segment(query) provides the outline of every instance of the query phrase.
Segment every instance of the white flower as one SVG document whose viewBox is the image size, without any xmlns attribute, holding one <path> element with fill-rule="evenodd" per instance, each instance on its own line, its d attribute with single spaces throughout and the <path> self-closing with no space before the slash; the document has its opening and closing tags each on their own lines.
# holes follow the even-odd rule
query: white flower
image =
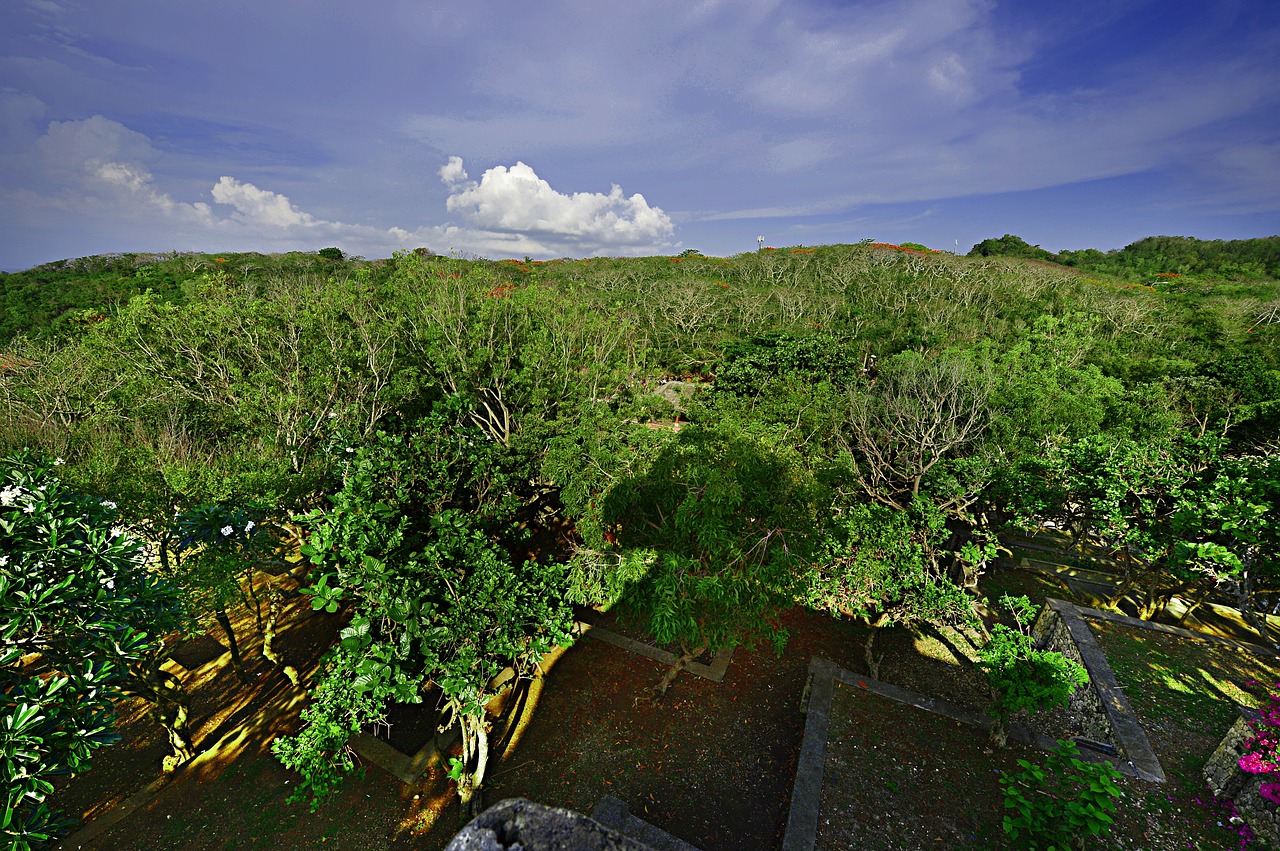
<svg viewBox="0 0 1280 851">
<path fill-rule="evenodd" d="M 43 492 L 45 491 L 47 486 L 43 484 L 41 484 L 37 489 L 38 491 Z"/>
<path fill-rule="evenodd" d="M 28 514 L 33 514 L 35 510 L 34 504 L 28 503 L 23 509 L 23 513 Z"/>
<path fill-rule="evenodd" d="M 65 464 L 65 459 L 61 457 L 57 457 L 54 462 L 54 466 L 60 466 Z"/>
<path fill-rule="evenodd" d="M 115 586 L 114 580 L 108 579 L 105 584 L 105 587 L 109 590 L 114 590 Z"/>
<path fill-rule="evenodd" d="M 346 453 L 352 453 L 355 451 L 353 447 L 347 447 L 345 450 Z"/>
<path fill-rule="evenodd" d="M 252 520 L 247 521 L 244 532 L 245 531 L 246 534 L 250 533 L 254 529 L 256 525 Z"/>
<path fill-rule="evenodd" d="M 0 556 L 0 567 L 4 567 L 8 564 L 9 558 L 6 556 Z"/>
<path fill-rule="evenodd" d="M 113 510 L 117 509 L 117 504 L 113 501 L 105 501 L 101 504 L 107 508 Z"/>
<path fill-rule="evenodd" d="M 21 495 L 21 489 L 16 489 L 11 487 L 7 487 L 0 491 L 0 505 L 7 506 L 12 505 L 17 497 Z"/>
<path fill-rule="evenodd" d="M 121 536 L 125 531 L 122 527 L 118 526 L 113 526 L 110 531 L 110 536 L 113 538 Z"/>
<path fill-rule="evenodd" d="M 229 525 L 222 527 L 221 532 L 222 536 L 230 536 L 234 531 L 234 526 Z"/>
</svg>

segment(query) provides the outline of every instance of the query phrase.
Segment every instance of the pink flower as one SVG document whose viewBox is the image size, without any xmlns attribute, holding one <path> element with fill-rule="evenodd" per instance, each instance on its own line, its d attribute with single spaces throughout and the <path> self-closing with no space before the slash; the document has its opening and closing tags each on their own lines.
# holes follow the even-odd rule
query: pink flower
<svg viewBox="0 0 1280 851">
<path fill-rule="evenodd" d="M 1270 767 L 1260 754 L 1251 752 L 1241 756 L 1238 762 L 1240 768 L 1246 772 L 1252 774 L 1268 773 Z"/>
</svg>

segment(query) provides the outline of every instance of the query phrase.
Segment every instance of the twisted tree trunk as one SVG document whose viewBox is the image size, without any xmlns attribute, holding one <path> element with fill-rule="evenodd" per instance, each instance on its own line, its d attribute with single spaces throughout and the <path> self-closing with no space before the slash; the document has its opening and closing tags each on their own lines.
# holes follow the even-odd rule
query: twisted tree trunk
<svg viewBox="0 0 1280 851">
<path fill-rule="evenodd" d="M 233 668 L 241 684 L 248 684 L 248 678 L 243 663 L 235 632 L 228 615 L 224 609 L 217 609 L 214 613 L 215 619 L 219 624 L 227 637 Z"/>
<path fill-rule="evenodd" d="M 460 805 L 460 821 L 465 824 L 483 811 L 483 799 L 482 788 L 488 760 L 488 735 L 486 719 L 483 710 L 476 714 L 458 714 L 462 735 L 463 753 L 462 758 L 463 768 L 457 782 Z"/>
<path fill-rule="evenodd" d="M 149 660 L 145 669 L 133 672 L 126 680 L 123 689 L 125 694 L 142 698 L 152 705 L 153 716 L 166 732 L 172 752 L 162 760 L 162 767 L 165 772 L 170 772 L 193 757 L 195 752 L 188 723 L 190 711 L 190 699 L 178 678 L 173 674 L 161 669 L 160 665 L 167 652 L 162 648 Z"/>
<path fill-rule="evenodd" d="M 666 694 L 677 675 L 706 650 L 708 644 L 704 642 L 693 650 L 686 649 L 668 669 L 654 689 L 655 699 L 661 699 Z"/>
<path fill-rule="evenodd" d="M 276 634 L 276 628 L 282 607 L 283 596 L 279 590 L 273 587 L 268 590 L 268 613 L 261 626 L 262 636 L 262 648 L 263 656 L 280 669 L 289 679 L 294 686 L 299 685 L 299 676 L 297 670 L 293 666 L 285 664 L 282 658 L 272 645 Z"/>
</svg>

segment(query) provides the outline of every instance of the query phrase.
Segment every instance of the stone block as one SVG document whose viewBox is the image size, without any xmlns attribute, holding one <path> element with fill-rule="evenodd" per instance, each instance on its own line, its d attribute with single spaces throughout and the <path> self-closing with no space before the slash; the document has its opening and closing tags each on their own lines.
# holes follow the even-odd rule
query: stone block
<svg viewBox="0 0 1280 851">
<path fill-rule="evenodd" d="M 544 806 L 518 798 L 504 800 L 487 809 L 469 823 L 451 840 L 444 851 L 652 851 L 651 847 L 610 829 L 587 817 L 569 810 Z"/>
</svg>

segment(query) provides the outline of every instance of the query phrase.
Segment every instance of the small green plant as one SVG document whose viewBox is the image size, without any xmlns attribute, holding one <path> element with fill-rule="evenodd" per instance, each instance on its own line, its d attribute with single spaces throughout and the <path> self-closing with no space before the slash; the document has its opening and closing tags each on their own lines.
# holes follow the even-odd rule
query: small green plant
<svg viewBox="0 0 1280 851">
<path fill-rule="evenodd" d="M 344 259 L 344 254 L 338 247 L 328 247 L 320 249 L 317 253 L 320 257 L 331 260 L 338 261 Z"/>
<path fill-rule="evenodd" d="M 992 743 L 1002 748 L 1006 740 L 1009 719 L 1021 711 L 1031 713 L 1066 704 L 1072 693 L 1088 682 L 1088 675 L 1083 666 L 1055 651 L 1037 649 L 1030 631 L 1037 609 L 1025 596 L 1017 597 L 1001 596 L 999 604 L 1014 615 L 1016 630 L 1000 623 L 993 627 L 990 640 L 980 651 L 980 667 L 985 675 L 992 693 L 992 703 L 988 712 L 997 721 L 991 732 Z"/>
<path fill-rule="evenodd" d="M 1005 833 L 1018 847 L 1030 851 L 1065 851 L 1085 848 L 1090 838 L 1104 836 L 1111 831 L 1120 790 L 1116 782 L 1121 775 L 1110 763 L 1090 763 L 1079 758 L 1079 751 L 1073 742 L 1060 740 L 1041 766 L 1020 758 L 1021 773 L 1005 775 L 1002 781 L 1006 812 L 1002 825 Z"/>
<path fill-rule="evenodd" d="M 906 249 L 923 252 L 929 252 L 928 248 L 922 244 L 913 242 L 905 242 L 900 245 L 901 248 Z"/>
</svg>

